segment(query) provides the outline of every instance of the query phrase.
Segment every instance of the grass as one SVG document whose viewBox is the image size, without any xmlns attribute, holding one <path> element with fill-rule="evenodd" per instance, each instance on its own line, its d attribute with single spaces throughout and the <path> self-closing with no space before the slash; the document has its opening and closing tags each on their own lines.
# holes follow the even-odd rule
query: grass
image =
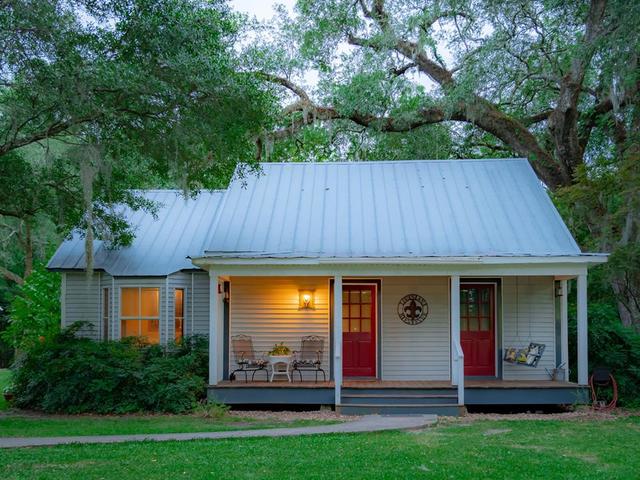
<svg viewBox="0 0 640 480">
<path fill-rule="evenodd" d="M 81 435 L 103 435 L 157 433 L 184 433 L 189 432 L 241 430 L 248 429 L 309 426 L 336 422 L 312 420 L 299 420 L 284 422 L 271 419 L 259 419 L 230 416 L 214 419 L 190 415 L 108 416 L 53 416 L 45 415 L 39 416 L 7 415 L 0 418 L 0 437 L 68 436 Z"/>
<path fill-rule="evenodd" d="M 10 381 L 10 371 L 7 369 L 0 369 L 0 411 L 3 411 L 9 408 L 8 404 L 5 400 L 3 394 L 4 388 L 9 385 Z"/>
<path fill-rule="evenodd" d="M 232 439 L 226 440 L 154 443 L 150 442 L 109 445 L 77 445 L 7 450 L 0 451 L 0 479 L 55 479 L 116 478 L 120 480 L 139 478 L 255 478 L 276 479 L 302 477 L 310 479 L 323 478 L 427 478 L 476 479 L 480 478 L 549 479 L 636 479 L 640 470 L 640 416 L 613 420 L 531 420 L 479 421 L 474 423 L 444 425 L 417 432 L 392 432 L 265 439 Z"/>
</svg>

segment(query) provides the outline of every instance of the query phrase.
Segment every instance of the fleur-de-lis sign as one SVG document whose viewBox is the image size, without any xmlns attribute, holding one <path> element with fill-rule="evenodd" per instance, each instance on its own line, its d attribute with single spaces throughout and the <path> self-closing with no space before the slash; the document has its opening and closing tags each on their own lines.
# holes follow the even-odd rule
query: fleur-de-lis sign
<svg viewBox="0 0 640 480">
<path fill-rule="evenodd" d="M 410 294 L 403 297 L 398 304 L 398 316 L 403 322 L 409 325 L 416 325 L 423 322 L 427 317 L 429 310 L 427 301 L 422 296 L 415 294 Z"/>
</svg>

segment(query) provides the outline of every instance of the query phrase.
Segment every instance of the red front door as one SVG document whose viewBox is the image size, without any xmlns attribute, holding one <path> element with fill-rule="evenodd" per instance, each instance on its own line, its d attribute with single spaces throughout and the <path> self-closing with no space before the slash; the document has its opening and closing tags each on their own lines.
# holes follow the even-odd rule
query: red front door
<svg viewBox="0 0 640 480">
<path fill-rule="evenodd" d="M 376 285 L 350 285 L 344 284 L 343 289 L 343 305 L 342 309 L 343 323 L 343 376 L 348 377 L 376 377 Z"/>
<path fill-rule="evenodd" d="M 460 290 L 460 340 L 464 355 L 464 372 L 466 376 L 495 376 L 495 360 L 496 356 L 495 343 L 495 286 L 488 284 L 462 284 Z"/>
</svg>

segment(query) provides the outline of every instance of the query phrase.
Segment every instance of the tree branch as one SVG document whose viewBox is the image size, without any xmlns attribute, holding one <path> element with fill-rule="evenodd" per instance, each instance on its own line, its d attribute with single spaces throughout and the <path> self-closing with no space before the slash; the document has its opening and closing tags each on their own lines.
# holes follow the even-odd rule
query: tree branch
<svg viewBox="0 0 640 480">
<path fill-rule="evenodd" d="M 24 279 L 18 275 L 10 271 L 4 267 L 0 266 L 0 275 L 7 280 L 11 281 L 19 285 L 23 285 L 24 283 Z"/>
</svg>

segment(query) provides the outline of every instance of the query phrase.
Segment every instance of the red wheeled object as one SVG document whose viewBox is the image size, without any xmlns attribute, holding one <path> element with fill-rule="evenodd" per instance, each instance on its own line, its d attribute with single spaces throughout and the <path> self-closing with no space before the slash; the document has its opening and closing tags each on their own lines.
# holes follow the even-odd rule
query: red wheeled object
<svg viewBox="0 0 640 480">
<path fill-rule="evenodd" d="M 616 407 L 618 397 L 617 384 L 610 370 L 605 367 L 595 367 L 589 380 L 591 392 L 593 409 L 598 410 L 610 410 Z M 612 391 L 611 401 L 605 399 L 599 398 L 599 393 L 601 397 L 604 390 L 610 388 Z"/>
</svg>

